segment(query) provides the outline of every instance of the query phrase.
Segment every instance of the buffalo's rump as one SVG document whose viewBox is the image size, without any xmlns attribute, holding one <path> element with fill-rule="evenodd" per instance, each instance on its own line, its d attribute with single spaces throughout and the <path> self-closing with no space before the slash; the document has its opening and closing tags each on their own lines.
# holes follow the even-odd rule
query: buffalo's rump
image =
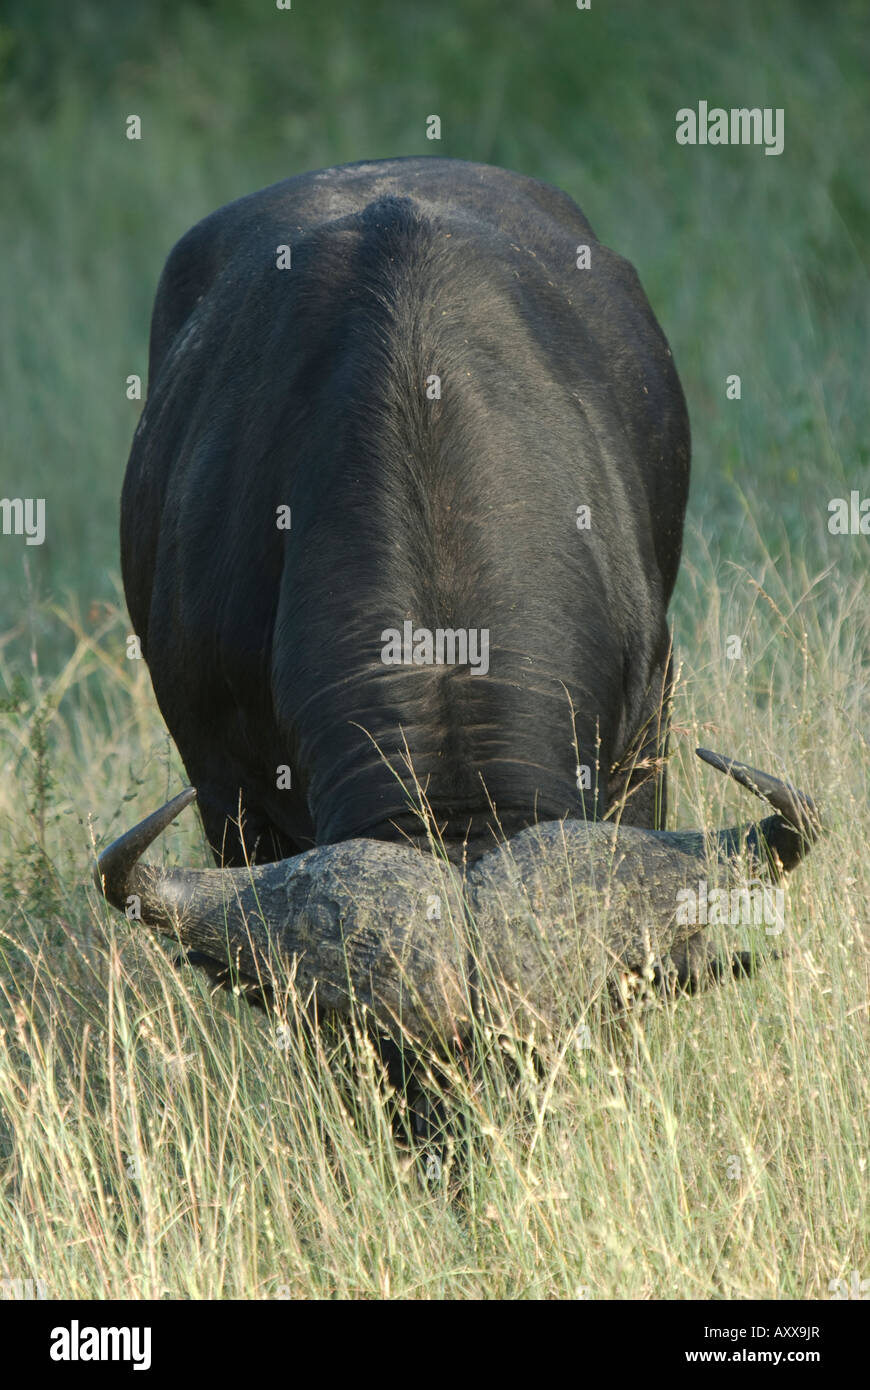
<svg viewBox="0 0 870 1390">
<path fill-rule="evenodd" d="M 668 668 L 667 606 L 678 568 L 689 468 L 689 435 L 684 399 L 668 347 L 630 264 L 600 244 L 570 198 L 534 180 L 490 167 L 435 157 L 356 164 L 295 177 L 222 208 L 185 235 L 168 257 L 153 312 L 148 399 L 132 447 L 122 499 L 122 565 L 129 610 L 143 644 L 158 701 L 197 792 L 211 846 L 236 863 L 243 854 L 235 819 L 243 807 L 247 846 L 264 859 L 355 836 L 392 837 L 421 831 L 408 806 L 419 786 L 454 854 L 466 838 L 472 858 L 490 845 L 496 822 L 511 834 L 530 820 L 602 814 L 628 791 L 624 820 L 652 826 L 664 782 L 655 776 L 663 735 L 659 711 Z M 386 635 L 452 632 L 488 645 L 487 664 L 446 660 L 388 664 Z"/>
</svg>

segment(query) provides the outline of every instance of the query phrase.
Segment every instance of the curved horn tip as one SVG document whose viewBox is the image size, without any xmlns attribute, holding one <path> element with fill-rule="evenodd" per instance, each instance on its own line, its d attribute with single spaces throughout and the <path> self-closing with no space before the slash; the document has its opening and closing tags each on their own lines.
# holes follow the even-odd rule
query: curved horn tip
<svg viewBox="0 0 870 1390">
<path fill-rule="evenodd" d="M 768 799 L 768 790 L 784 788 L 786 784 L 775 778 L 748 765 L 705 748 L 696 748 L 696 753 L 701 759 L 722 773 L 730 776 L 740 784 L 763 799 Z"/>
<path fill-rule="evenodd" d="M 710 765 L 723 772 L 728 772 L 732 761 L 717 753 L 705 748 L 698 747 L 695 750 L 697 756 Z"/>
<path fill-rule="evenodd" d="M 817 838 L 821 830 L 821 821 L 815 802 L 807 795 L 792 785 L 765 772 L 707 749 L 697 748 L 696 753 L 701 759 L 721 772 L 728 775 L 760 798 L 768 801 L 780 815 L 797 829 L 811 842 Z"/>
<path fill-rule="evenodd" d="M 99 891 L 111 901 L 115 901 L 119 894 L 126 891 L 125 884 L 127 876 L 144 851 L 196 798 L 196 789 L 189 785 L 168 802 L 108 845 L 100 854 L 94 867 L 94 881 Z"/>
</svg>

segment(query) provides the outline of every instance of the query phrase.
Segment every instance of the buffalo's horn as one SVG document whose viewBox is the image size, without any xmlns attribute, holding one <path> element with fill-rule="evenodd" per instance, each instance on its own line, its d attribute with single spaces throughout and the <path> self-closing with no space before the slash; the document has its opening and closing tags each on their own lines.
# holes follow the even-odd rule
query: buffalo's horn
<svg viewBox="0 0 870 1390">
<path fill-rule="evenodd" d="M 464 910 L 452 865 L 406 845 L 370 840 L 354 840 L 315 848 L 291 859 L 241 868 L 160 870 L 137 862 L 140 854 L 196 796 L 191 787 L 122 836 L 100 854 L 94 879 L 113 905 L 221 964 L 229 964 L 245 985 L 274 990 L 294 966 L 297 988 L 320 1009 L 349 1016 L 353 1002 L 375 1014 L 382 1028 L 398 1035 L 451 1037 L 472 1012 Z"/>
<path fill-rule="evenodd" d="M 103 850 L 94 876 L 112 904 L 238 973 L 241 983 L 272 990 L 293 967 L 298 989 L 320 1009 L 348 1016 L 354 1004 L 368 1008 L 380 1029 L 398 1037 L 451 1040 L 483 1009 L 501 1018 L 519 1011 L 549 1027 L 569 1018 L 618 970 L 634 975 L 674 970 L 680 978 L 700 977 L 710 960 L 703 928 L 678 920 L 679 892 L 702 876 L 711 851 L 718 859 L 726 883 L 742 880 L 734 857 L 771 847 L 785 869 L 795 864 L 820 827 L 814 803 L 788 783 L 701 749 L 700 756 L 770 801 L 778 813 L 749 829 L 660 832 L 606 822 L 552 821 L 530 827 L 474 862 L 462 883 L 453 865 L 423 850 L 392 842 L 360 839 L 318 847 L 281 862 L 229 869 L 163 870 L 138 862 L 143 851 L 196 796 L 191 787 Z"/>
<path fill-rule="evenodd" d="M 153 872 L 139 865 L 138 861 L 147 848 L 196 797 L 196 789 L 190 785 L 174 798 L 117 839 L 100 854 L 94 873 L 94 878 L 97 886 L 111 904 L 122 911 L 126 910 L 131 897 L 148 898 L 153 886 Z"/>
<path fill-rule="evenodd" d="M 767 846 L 776 852 L 785 870 L 793 868 L 821 834 L 821 821 L 817 807 L 812 799 L 794 786 L 757 769 L 704 748 L 699 748 L 695 751 L 701 759 L 721 772 L 725 773 L 772 805 L 779 815 L 765 819 L 752 833 L 759 830 Z"/>
</svg>

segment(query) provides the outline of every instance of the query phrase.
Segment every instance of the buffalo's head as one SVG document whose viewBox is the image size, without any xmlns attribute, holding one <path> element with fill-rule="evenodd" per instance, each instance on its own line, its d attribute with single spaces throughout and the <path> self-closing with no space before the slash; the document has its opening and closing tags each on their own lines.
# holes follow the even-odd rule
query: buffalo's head
<svg viewBox="0 0 870 1390">
<path fill-rule="evenodd" d="M 242 983 L 269 994 L 294 969 L 297 988 L 319 1011 L 348 1016 L 355 1007 L 364 1009 L 381 1032 L 422 1041 L 457 1039 L 483 1009 L 534 1020 L 548 1030 L 578 1014 L 599 988 L 633 975 L 692 989 L 723 968 L 708 926 L 724 916 L 708 912 L 709 903 L 748 905 L 753 929 L 775 935 L 782 921 L 752 908 L 753 893 L 775 891 L 774 887 L 746 890 L 746 883 L 776 885 L 818 836 L 821 824 L 813 801 L 788 783 L 701 748 L 698 755 L 769 802 L 777 813 L 756 824 L 713 832 L 668 832 L 570 820 L 543 823 L 520 833 L 477 860 L 465 873 L 445 856 L 394 843 L 363 839 L 322 846 L 280 862 L 231 869 L 161 870 L 139 862 L 144 851 L 197 795 L 190 787 L 102 851 L 95 878 L 110 903 L 207 958 Z M 497 1006 L 487 991 L 497 981 Z M 740 968 L 739 952 L 726 963 Z"/>
</svg>

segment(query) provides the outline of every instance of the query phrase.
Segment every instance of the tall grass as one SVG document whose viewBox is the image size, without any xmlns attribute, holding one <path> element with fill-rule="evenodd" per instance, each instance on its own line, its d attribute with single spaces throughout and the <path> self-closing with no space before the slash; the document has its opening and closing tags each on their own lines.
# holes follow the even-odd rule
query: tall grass
<svg viewBox="0 0 870 1390">
<path fill-rule="evenodd" d="M 726 43 L 707 8 L 666 20 L 640 3 L 580 12 L 545 0 L 514 14 L 477 2 L 434 7 L 295 7 L 286 18 L 251 2 L 149 7 L 131 0 L 110 24 L 101 5 L 74 6 L 67 28 L 37 34 L 27 6 L 10 2 L 0 29 L 0 147 L 2 496 L 46 496 L 46 545 L 0 539 L 0 1279 L 42 1279 L 51 1297 L 830 1297 L 830 1280 L 868 1277 L 868 660 L 867 538 L 827 532 L 828 499 L 870 489 L 866 379 L 870 229 L 863 154 L 868 25 L 861 6 L 732 5 Z M 176 790 L 184 777 L 140 663 L 127 661 L 116 540 L 119 485 L 138 406 L 124 397 L 126 376 L 145 372 L 148 311 L 161 264 L 175 237 L 218 204 L 285 175 L 326 164 L 405 153 L 437 153 L 504 164 L 555 182 L 577 198 L 601 237 L 634 260 L 673 347 L 693 416 L 695 470 L 685 557 L 673 611 L 681 672 L 672 742 L 671 821 L 707 825 L 755 815 L 746 795 L 700 766 L 690 752 L 699 742 L 792 777 L 821 800 L 828 833 L 793 881 L 783 960 L 750 979 L 677 1004 L 650 1003 L 613 1034 L 590 1018 L 588 1038 L 504 1050 L 488 1037 L 431 1084 L 450 1123 L 445 1142 L 405 1142 L 378 1056 L 366 1039 L 329 1028 L 312 1036 L 291 993 L 273 1017 L 208 987 L 161 946 L 106 908 L 90 885 L 91 850 Z M 673 141 L 674 111 L 699 99 L 786 108 L 786 151 L 681 149 Z M 208 860 L 193 816 L 172 827 L 162 852 L 190 864 Z M 142 114 L 145 139 L 133 145 L 122 134 L 129 112 Z M 445 122 L 440 147 L 423 138 L 430 111 Z M 724 377 L 741 373 L 742 400 L 725 400 Z"/>
<path fill-rule="evenodd" d="M 363 1036 L 329 1027 L 311 1034 L 292 989 L 273 1015 L 255 1011 L 231 993 L 212 997 L 198 976 L 171 963 L 174 955 L 105 907 L 88 884 L 90 835 L 78 808 L 91 806 L 101 839 L 162 799 L 182 777 L 136 662 L 107 670 L 109 718 L 38 719 L 64 686 L 87 685 L 104 645 L 79 632 L 70 666 L 5 717 L 17 734 L 17 777 L 1 793 L 14 838 L 2 867 L 7 910 L 0 945 L 1 1278 L 42 1279 L 50 1296 L 653 1297 L 827 1297 L 829 1281 L 866 1273 L 868 1113 L 866 900 L 866 744 L 855 737 L 868 703 L 855 682 L 856 656 L 867 634 L 856 591 L 841 594 L 836 644 L 809 599 L 786 627 L 772 564 L 763 592 L 743 577 L 697 622 L 690 639 L 697 650 L 721 650 L 724 629 L 743 631 L 745 660 L 691 665 L 685 653 L 676 710 L 672 785 L 680 823 L 719 823 L 756 813 L 744 794 L 696 765 L 690 751 L 699 740 L 793 775 L 823 800 L 828 835 L 791 883 L 784 960 L 693 1000 L 649 1003 L 614 1034 L 589 1013 L 587 1033 L 525 1045 L 480 1035 L 464 1056 L 433 1074 L 430 1089 L 449 1120 L 449 1138 L 411 1143 L 396 1137 L 396 1105 L 377 1053 Z M 195 830 L 182 822 L 167 835 L 167 853 L 186 862 L 208 862 Z M 39 769 L 47 739 L 52 765 L 76 773 L 75 792 L 46 786 Z M 691 576 L 706 594 L 721 593 L 709 569 Z M 129 769 L 141 769 L 135 808 L 127 803 Z"/>
</svg>

